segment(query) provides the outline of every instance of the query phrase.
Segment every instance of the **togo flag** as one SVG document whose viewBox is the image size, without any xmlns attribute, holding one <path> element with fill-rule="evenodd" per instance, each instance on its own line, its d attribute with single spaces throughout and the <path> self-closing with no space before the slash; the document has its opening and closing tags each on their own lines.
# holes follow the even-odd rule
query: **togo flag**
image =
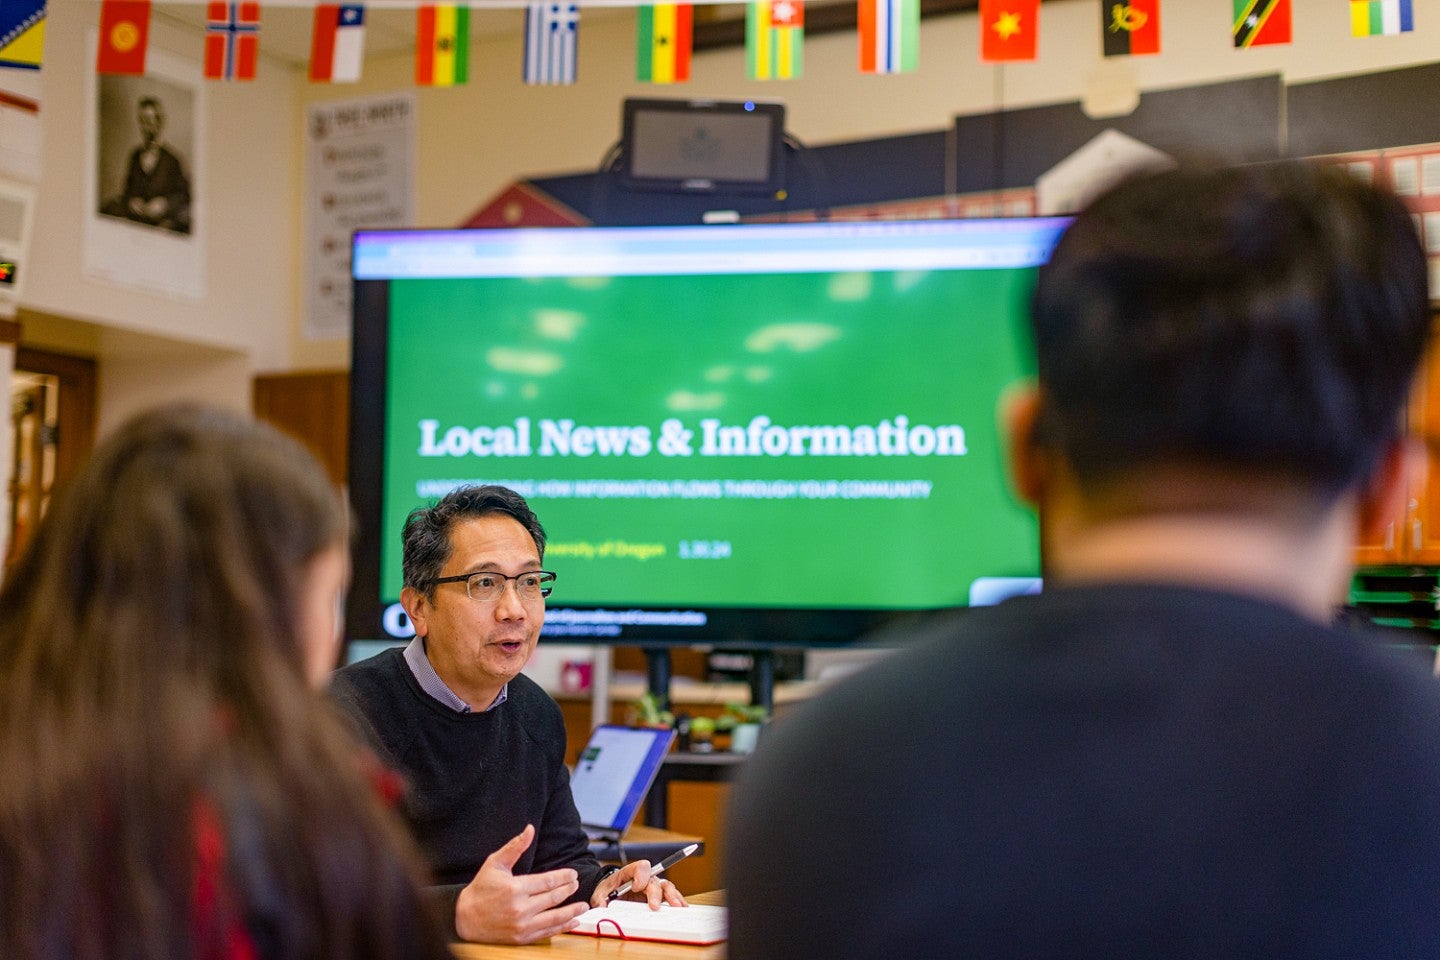
<svg viewBox="0 0 1440 960">
<path fill-rule="evenodd" d="M 1412 0 L 1350 0 L 1352 35 L 1356 37 L 1391 35 L 1413 31 Z"/>
<path fill-rule="evenodd" d="M 803 0 L 760 0 L 747 4 L 747 75 L 754 80 L 796 78 L 803 74 Z"/>
</svg>

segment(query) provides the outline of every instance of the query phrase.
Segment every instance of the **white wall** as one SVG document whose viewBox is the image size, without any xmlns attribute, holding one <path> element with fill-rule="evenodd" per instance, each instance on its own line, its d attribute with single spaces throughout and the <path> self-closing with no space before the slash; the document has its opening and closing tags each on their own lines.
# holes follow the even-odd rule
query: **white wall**
<svg viewBox="0 0 1440 960">
<path fill-rule="evenodd" d="M 87 150 L 86 86 L 96 81 L 91 35 L 99 21 L 99 3 L 91 0 L 54 0 L 49 4 L 42 81 L 43 164 L 25 303 L 22 339 L 27 344 L 89 353 L 99 360 L 101 429 L 128 413 L 168 398 L 193 398 L 249 410 L 252 371 L 289 367 L 297 281 L 298 165 L 290 123 L 297 89 L 290 65 L 263 61 L 256 82 L 243 84 L 203 83 L 209 119 L 205 170 L 208 243 L 205 260 L 206 292 L 201 300 L 163 297 L 86 277 L 80 253 L 87 210 L 84 185 L 93 166 Z M 201 36 L 153 17 L 150 46 L 192 60 L 200 83 Z M 78 321 L 90 328 L 90 337 L 75 335 L 75 325 L 53 324 L 47 314 Z M 138 335 L 140 340 L 113 337 L 112 331 Z M 148 349 L 122 349 L 137 342 L 149 343 Z"/>
</svg>

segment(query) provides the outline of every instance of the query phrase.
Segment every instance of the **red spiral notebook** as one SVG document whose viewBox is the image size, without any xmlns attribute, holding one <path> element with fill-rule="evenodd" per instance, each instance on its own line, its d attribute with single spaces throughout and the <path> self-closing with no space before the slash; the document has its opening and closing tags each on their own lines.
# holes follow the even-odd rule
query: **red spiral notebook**
<svg viewBox="0 0 1440 960">
<path fill-rule="evenodd" d="M 701 945 L 717 943 L 726 940 L 728 925 L 727 907 L 720 906 L 692 905 L 685 907 L 662 906 L 653 912 L 645 902 L 620 900 L 603 907 L 594 908 L 579 917 L 579 925 L 568 933 L 620 939 L 644 940 Z"/>
</svg>

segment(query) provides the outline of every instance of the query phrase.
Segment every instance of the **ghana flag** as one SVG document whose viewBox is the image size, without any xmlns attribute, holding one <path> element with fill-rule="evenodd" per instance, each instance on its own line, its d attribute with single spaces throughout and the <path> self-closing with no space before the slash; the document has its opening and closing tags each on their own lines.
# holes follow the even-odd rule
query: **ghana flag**
<svg viewBox="0 0 1440 960">
<path fill-rule="evenodd" d="M 1160 0 L 1132 0 L 1128 3 L 1114 2 L 1101 2 L 1103 51 L 1106 57 L 1160 53 Z"/>
<path fill-rule="evenodd" d="M 635 80 L 647 80 L 651 83 L 682 83 L 690 78 L 690 55 L 692 7 L 687 3 L 658 3 L 653 6 L 641 7 L 635 44 Z"/>
<path fill-rule="evenodd" d="M 1232 0 L 1234 46 L 1238 48 L 1266 45 L 1287 44 L 1291 43 L 1291 0 Z"/>
</svg>

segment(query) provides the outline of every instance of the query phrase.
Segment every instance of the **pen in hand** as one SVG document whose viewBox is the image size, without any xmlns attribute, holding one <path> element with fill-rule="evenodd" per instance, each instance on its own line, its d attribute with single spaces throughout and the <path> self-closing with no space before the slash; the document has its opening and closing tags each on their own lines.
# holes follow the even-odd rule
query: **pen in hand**
<svg viewBox="0 0 1440 960">
<path fill-rule="evenodd" d="M 684 859 L 698 851 L 700 844 L 692 843 L 666 858 L 657 865 L 651 868 L 651 877 L 658 876 Z M 608 895 L 607 902 L 612 901 L 630 892 L 633 886 L 632 882 L 627 881 Z"/>
</svg>

